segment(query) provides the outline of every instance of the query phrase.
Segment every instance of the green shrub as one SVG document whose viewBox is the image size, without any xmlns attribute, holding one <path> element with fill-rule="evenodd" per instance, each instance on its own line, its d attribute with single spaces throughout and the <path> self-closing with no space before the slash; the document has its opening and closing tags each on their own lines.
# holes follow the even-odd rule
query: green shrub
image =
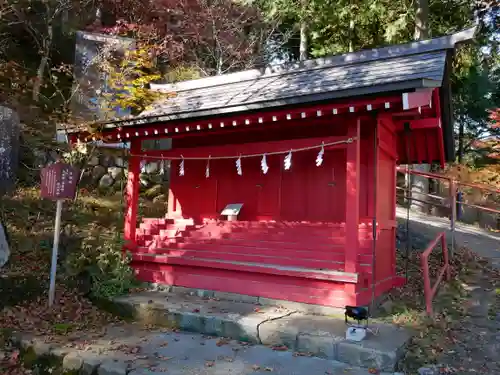
<svg viewBox="0 0 500 375">
<path fill-rule="evenodd" d="M 78 278 L 85 277 L 90 284 L 90 291 L 91 297 L 109 299 L 127 293 L 129 289 L 135 286 L 136 282 L 132 268 L 130 266 L 131 259 L 130 254 L 123 254 L 123 240 L 115 236 L 111 237 L 99 230 L 95 230 L 87 237 L 83 239 L 80 251 L 76 251 L 68 255 L 66 262 L 66 269 L 69 274 Z"/>
</svg>

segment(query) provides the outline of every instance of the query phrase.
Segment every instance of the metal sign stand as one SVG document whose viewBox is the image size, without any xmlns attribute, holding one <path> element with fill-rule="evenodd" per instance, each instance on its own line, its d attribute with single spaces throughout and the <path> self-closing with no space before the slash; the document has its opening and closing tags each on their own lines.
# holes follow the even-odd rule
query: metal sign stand
<svg viewBox="0 0 500 375">
<path fill-rule="evenodd" d="M 49 300 L 49 307 L 53 307 L 55 296 L 55 288 L 57 264 L 59 242 L 61 229 L 61 219 L 64 199 L 74 199 L 76 193 L 76 189 L 79 178 L 79 170 L 71 165 L 58 162 L 42 169 L 41 174 L 41 197 L 56 201 L 56 212 L 54 234 L 50 275 Z"/>
<path fill-rule="evenodd" d="M 56 200 L 56 212 L 54 234 L 54 240 L 53 244 L 51 266 L 50 277 L 49 300 L 49 307 L 52 307 L 55 297 L 55 284 L 56 278 L 57 262 L 59 242 L 61 229 L 61 218 L 62 214 L 63 200 Z"/>
</svg>

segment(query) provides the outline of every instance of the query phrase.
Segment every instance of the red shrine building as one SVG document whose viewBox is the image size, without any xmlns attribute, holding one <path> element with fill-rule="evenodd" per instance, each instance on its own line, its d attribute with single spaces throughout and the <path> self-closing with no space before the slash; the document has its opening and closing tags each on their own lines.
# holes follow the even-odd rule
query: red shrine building
<svg viewBox="0 0 500 375">
<path fill-rule="evenodd" d="M 367 305 L 371 300 L 405 282 L 396 272 L 396 165 L 413 163 L 445 163 L 454 159 L 450 80 L 453 53 L 457 44 L 473 39 L 472 29 L 441 38 L 317 59 L 295 64 L 253 70 L 154 87 L 169 92 L 175 92 L 176 96 L 159 102 L 136 118 L 103 124 L 101 134 L 109 142 L 130 142 L 130 148 L 124 235 L 138 278 L 143 281 L 337 307 Z M 164 217 L 137 219 L 141 160 L 172 160 L 168 204 Z M 170 150 L 142 150 L 142 140 L 172 138 Z M 74 128 L 69 140 L 89 140 L 89 133 Z"/>
</svg>

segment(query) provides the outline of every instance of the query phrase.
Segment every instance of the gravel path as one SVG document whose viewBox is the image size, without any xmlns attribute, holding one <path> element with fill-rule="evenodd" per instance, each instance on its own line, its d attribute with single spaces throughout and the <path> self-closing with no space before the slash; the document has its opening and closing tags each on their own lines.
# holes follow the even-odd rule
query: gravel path
<svg viewBox="0 0 500 375">
<path fill-rule="evenodd" d="M 470 275 L 471 283 L 465 287 L 470 293 L 467 304 L 467 311 L 464 318 L 460 321 L 456 328 L 450 332 L 450 337 L 454 343 L 441 357 L 440 363 L 449 368 L 449 373 L 454 373 L 466 375 L 489 374 L 495 375 L 500 374 L 500 311 L 500 298 L 493 282 L 499 280 L 491 280 L 488 275 L 480 274 Z"/>
<path fill-rule="evenodd" d="M 483 257 L 489 258 L 496 267 L 500 268 L 500 233 L 489 232 L 483 229 L 461 223 L 457 223 L 455 231 L 455 240 L 458 247 L 466 247 Z M 413 235 L 415 247 L 419 248 L 423 246 L 431 240 L 434 239 L 439 232 L 446 231 L 448 240 L 451 241 L 450 221 L 447 219 L 410 211 L 410 230 Z M 404 232 L 407 214 L 406 208 L 397 207 L 396 214 L 400 228 L 400 232 Z"/>
<path fill-rule="evenodd" d="M 475 269 L 471 272 L 458 275 L 467 294 L 465 300 L 464 312 L 459 314 L 461 319 L 453 323 L 447 333 L 446 342 L 446 349 L 438 358 L 439 365 L 430 365 L 419 369 L 419 375 L 459 374 L 464 375 L 490 374 L 495 375 L 500 374 L 500 275 L 486 265 L 484 269 Z M 469 225 L 458 223 L 456 227 L 455 238 L 457 247 L 465 247 L 481 257 L 489 260 L 494 268 L 500 269 L 500 234 L 491 232 Z M 427 244 L 434 239 L 439 232 L 446 231 L 448 242 L 451 238 L 450 220 L 414 212 L 410 212 L 410 229 L 413 250 L 420 251 L 426 248 Z M 398 206 L 397 210 L 398 228 L 398 248 L 403 251 L 406 246 L 406 222 L 407 210 Z M 455 311 L 449 311 L 450 315 L 454 315 Z"/>
</svg>

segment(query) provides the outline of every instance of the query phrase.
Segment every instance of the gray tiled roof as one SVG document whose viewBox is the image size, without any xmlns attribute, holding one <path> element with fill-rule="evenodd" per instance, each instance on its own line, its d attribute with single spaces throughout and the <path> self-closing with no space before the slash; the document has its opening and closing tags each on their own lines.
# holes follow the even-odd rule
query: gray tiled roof
<svg viewBox="0 0 500 375">
<path fill-rule="evenodd" d="M 446 55 L 446 51 L 442 50 L 422 54 L 337 66 L 332 66 L 311 70 L 303 70 L 249 80 L 199 88 L 176 91 L 176 97 L 157 103 L 153 108 L 142 114 L 146 116 L 171 114 L 185 112 L 209 110 L 264 103 L 270 104 L 277 101 L 285 101 L 292 98 L 302 98 L 304 103 L 308 101 L 307 96 L 311 96 L 313 100 L 321 94 L 336 93 L 332 97 L 345 97 L 349 90 L 374 87 L 377 92 L 391 90 L 393 84 L 415 81 L 428 80 L 430 85 L 434 87 L 440 86 L 443 78 Z M 383 86 L 387 86 L 387 90 L 383 90 Z"/>
<path fill-rule="evenodd" d="M 423 41 L 312 60 L 289 66 L 285 65 L 260 70 L 256 69 L 224 75 L 183 82 L 172 85 L 153 85 L 153 89 L 175 93 L 176 97 L 158 102 L 150 109 L 142 113 L 139 117 L 150 117 L 161 116 L 163 120 L 189 118 L 226 113 L 232 113 L 255 109 L 305 103 L 323 100 L 424 87 L 438 87 L 442 85 L 447 51 L 454 48 L 456 44 L 473 38 L 476 29 L 472 28 L 449 36 Z"/>
</svg>

